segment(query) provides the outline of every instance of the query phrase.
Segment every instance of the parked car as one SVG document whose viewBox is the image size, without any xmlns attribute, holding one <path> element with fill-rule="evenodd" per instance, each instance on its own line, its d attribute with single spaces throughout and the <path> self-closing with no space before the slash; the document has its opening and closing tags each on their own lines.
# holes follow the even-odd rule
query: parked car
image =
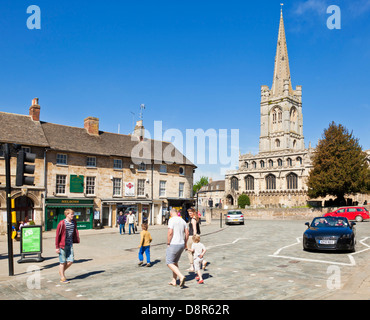
<svg viewBox="0 0 370 320">
<path fill-rule="evenodd" d="M 231 210 L 227 213 L 225 221 L 226 225 L 233 224 L 240 224 L 244 225 L 244 216 L 242 212 L 237 210 Z"/>
<path fill-rule="evenodd" d="M 303 235 L 303 250 L 323 250 L 346 251 L 354 252 L 356 243 L 355 236 L 356 232 L 354 226 L 355 222 L 350 223 L 347 218 L 339 217 L 318 217 L 313 219 L 312 224 L 306 223 L 308 228 Z"/>
<path fill-rule="evenodd" d="M 364 207 L 343 207 L 329 213 L 325 213 L 324 217 L 331 217 L 329 216 L 336 217 L 344 217 L 348 219 L 349 220 L 356 220 L 357 222 L 361 222 L 370 218 L 369 213 L 369 211 Z"/>
</svg>

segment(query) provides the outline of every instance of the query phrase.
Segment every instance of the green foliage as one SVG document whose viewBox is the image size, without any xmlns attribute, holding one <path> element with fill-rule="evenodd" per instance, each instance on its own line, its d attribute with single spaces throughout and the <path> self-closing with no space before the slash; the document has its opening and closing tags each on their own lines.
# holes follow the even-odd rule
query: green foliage
<svg viewBox="0 0 370 320">
<path fill-rule="evenodd" d="M 344 200 L 345 195 L 357 193 L 365 193 L 369 192 L 370 180 L 370 170 L 366 159 L 367 155 L 363 152 L 358 139 L 353 137 L 353 134 L 348 132 L 346 128 L 340 124 L 337 126 L 333 121 L 325 131 L 322 138 L 319 142 L 312 160 L 313 168 L 310 173 L 308 181 L 308 194 L 310 198 L 324 197 L 329 194 L 336 197 L 340 200 Z"/>
<path fill-rule="evenodd" d="M 250 198 L 245 194 L 243 194 L 238 197 L 238 206 L 243 209 L 246 207 L 244 206 L 249 206 L 250 204 Z"/>
<path fill-rule="evenodd" d="M 202 187 L 207 185 L 209 184 L 208 179 L 208 177 L 202 176 L 199 181 L 194 184 L 193 187 L 193 194 L 195 195 Z"/>
</svg>

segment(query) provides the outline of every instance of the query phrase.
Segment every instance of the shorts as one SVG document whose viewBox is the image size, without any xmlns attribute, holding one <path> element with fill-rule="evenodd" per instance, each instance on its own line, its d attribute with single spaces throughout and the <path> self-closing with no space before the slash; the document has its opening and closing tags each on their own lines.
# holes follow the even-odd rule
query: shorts
<svg viewBox="0 0 370 320">
<path fill-rule="evenodd" d="M 166 253 L 166 264 L 174 264 L 178 263 L 179 260 L 183 251 L 184 251 L 185 245 L 171 245 L 167 248 Z"/>
<path fill-rule="evenodd" d="M 202 268 L 202 264 L 204 259 L 202 258 L 196 257 L 198 258 L 194 258 L 194 271 L 196 272 L 201 270 Z"/>
<path fill-rule="evenodd" d="M 74 255 L 73 246 L 68 246 L 66 245 L 64 249 L 60 248 L 59 259 L 60 264 L 64 264 L 68 262 L 74 262 Z"/>
</svg>

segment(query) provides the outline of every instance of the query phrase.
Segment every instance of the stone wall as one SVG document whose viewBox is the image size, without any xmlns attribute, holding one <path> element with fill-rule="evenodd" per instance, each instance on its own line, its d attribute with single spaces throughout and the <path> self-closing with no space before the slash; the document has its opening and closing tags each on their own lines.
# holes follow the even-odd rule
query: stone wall
<svg viewBox="0 0 370 320">
<path fill-rule="evenodd" d="M 239 209 L 244 215 L 245 219 L 250 219 L 273 220 L 273 219 L 282 220 L 287 219 L 291 220 L 298 219 L 296 220 L 307 219 L 308 222 L 315 217 L 321 216 L 326 213 L 331 212 L 339 208 L 340 207 L 324 207 L 320 208 L 281 208 L 259 209 Z M 228 210 L 224 209 L 212 209 L 212 219 L 220 219 L 220 213 L 226 215 Z M 367 210 L 370 210 L 370 206 L 366 205 Z"/>
</svg>

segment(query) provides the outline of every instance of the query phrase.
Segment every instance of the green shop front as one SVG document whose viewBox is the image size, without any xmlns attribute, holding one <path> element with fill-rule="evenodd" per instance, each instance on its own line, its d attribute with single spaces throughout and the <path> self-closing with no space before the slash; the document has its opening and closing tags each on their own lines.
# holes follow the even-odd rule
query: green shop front
<svg viewBox="0 0 370 320">
<path fill-rule="evenodd" d="M 57 199 L 52 198 L 46 199 L 45 208 L 45 220 L 46 222 L 45 227 L 46 231 L 52 230 L 57 228 L 59 222 L 65 218 L 64 212 L 66 209 L 70 209 L 74 210 L 78 229 L 93 229 L 93 216 L 94 200 L 80 199 L 63 199 L 59 198 Z"/>
</svg>

